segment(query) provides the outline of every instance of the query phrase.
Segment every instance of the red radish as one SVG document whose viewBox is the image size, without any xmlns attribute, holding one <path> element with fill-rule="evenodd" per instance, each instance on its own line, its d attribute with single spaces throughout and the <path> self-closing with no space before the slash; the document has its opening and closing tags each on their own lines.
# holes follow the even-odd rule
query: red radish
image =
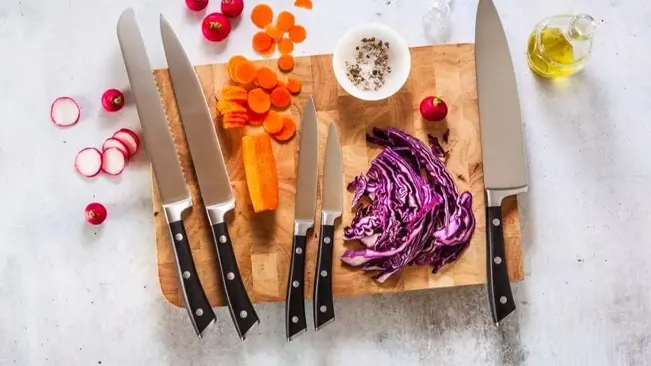
<svg viewBox="0 0 651 366">
<path fill-rule="evenodd" d="M 77 154 L 75 160 L 74 164 L 75 168 L 81 175 L 85 177 L 90 178 L 97 176 L 101 170 L 103 161 L 102 160 L 102 154 L 95 148 L 84 148 Z"/>
<path fill-rule="evenodd" d="M 125 103 L 124 94 L 120 90 L 116 89 L 109 89 L 103 93 L 101 101 L 102 101 L 102 105 L 106 111 L 110 112 L 114 112 L 118 111 L 123 108 Z"/>
<path fill-rule="evenodd" d="M 137 152 L 139 148 L 139 140 L 137 140 L 137 136 L 134 137 L 130 131 L 120 130 L 113 135 L 113 138 L 117 139 L 123 143 L 127 146 L 130 157 L 134 156 Z"/>
<path fill-rule="evenodd" d="M 113 176 L 119 175 L 124 169 L 126 165 L 126 160 L 125 156 L 121 150 L 115 147 L 111 147 L 102 152 L 102 159 L 101 170 L 106 173 Z"/>
<path fill-rule="evenodd" d="M 233 18 L 240 16 L 243 10 L 244 6 L 243 0 L 222 0 L 221 5 L 221 9 L 222 13 L 228 17 Z"/>
<path fill-rule="evenodd" d="M 230 34 L 231 30 L 231 24 L 229 19 L 224 15 L 220 13 L 213 13 L 206 16 L 202 23 L 202 30 L 204 37 L 210 41 L 214 42 L 218 42 L 224 40 Z"/>
<path fill-rule="evenodd" d="M 51 107 L 51 120 L 58 126 L 64 127 L 71 126 L 75 124 L 79 121 L 80 117 L 80 109 L 77 103 L 72 98 L 68 97 L 61 97 L 56 99 L 53 103 Z"/>
<path fill-rule="evenodd" d="M 432 96 L 428 96 L 421 101 L 420 108 L 420 112 L 423 118 L 430 121 L 441 121 L 447 116 L 448 110 L 447 106 L 443 100 L 437 97 Z"/>
<path fill-rule="evenodd" d="M 189 9 L 195 11 L 200 11 L 204 10 L 207 6 L 209 2 L 209 0 L 186 0 L 186 4 Z"/>
<path fill-rule="evenodd" d="M 116 148 L 120 150 L 125 156 L 125 159 L 129 160 L 130 156 L 129 149 L 127 145 L 123 142 L 122 141 L 115 138 L 107 138 L 102 145 L 102 151 L 104 151 L 108 149 L 109 148 Z"/>
<path fill-rule="evenodd" d="M 93 225 L 98 225 L 102 224 L 105 220 L 107 216 L 107 211 L 105 207 L 101 204 L 96 202 L 94 202 L 87 205 L 85 209 L 85 214 L 87 222 Z"/>
</svg>

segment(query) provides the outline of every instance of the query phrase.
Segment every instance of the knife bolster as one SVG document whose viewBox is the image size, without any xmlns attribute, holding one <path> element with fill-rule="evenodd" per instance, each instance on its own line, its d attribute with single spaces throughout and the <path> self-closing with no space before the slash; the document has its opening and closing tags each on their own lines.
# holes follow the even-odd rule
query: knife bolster
<svg viewBox="0 0 651 366">
<path fill-rule="evenodd" d="M 528 190 L 528 186 L 519 187 L 506 189 L 492 189 L 486 188 L 486 203 L 487 207 L 500 207 L 504 198 L 522 193 L 526 193 Z"/>
<path fill-rule="evenodd" d="M 224 203 L 217 204 L 208 206 L 206 206 L 206 211 L 210 222 L 212 226 L 225 222 L 225 216 L 227 213 L 235 208 L 235 203 L 233 199 Z"/>
<path fill-rule="evenodd" d="M 322 220 L 321 224 L 324 225 L 334 226 L 335 222 L 335 220 L 341 216 L 341 212 L 327 211 L 323 211 L 322 214 Z"/>
<path fill-rule="evenodd" d="M 191 197 L 186 199 L 169 204 L 163 206 L 166 217 L 168 222 L 176 222 L 182 220 L 182 216 L 185 211 L 192 206 L 192 201 Z"/>
<path fill-rule="evenodd" d="M 296 236 L 307 236 L 307 231 L 313 227 L 314 223 L 309 221 L 307 221 L 297 220 L 296 222 L 295 220 L 294 232 Z"/>
</svg>

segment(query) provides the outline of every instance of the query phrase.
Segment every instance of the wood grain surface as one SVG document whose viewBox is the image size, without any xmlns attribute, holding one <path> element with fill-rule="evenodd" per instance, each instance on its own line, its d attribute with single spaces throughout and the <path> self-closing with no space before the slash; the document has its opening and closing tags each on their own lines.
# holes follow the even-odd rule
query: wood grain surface
<svg viewBox="0 0 651 366">
<path fill-rule="evenodd" d="M 350 210 L 351 194 L 345 193 L 344 213 L 336 228 L 334 253 L 333 286 L 336 297 L 480 284 L 486 283 L 484 190 L 473 44 L 459 44 L 412 48 L 412 70 L 408 82 L 395 96 L 380 102 L 364 102 L 347 95 L 337 84 L 331 66 L 331 54 L 296 58 L 296 69 L 290 74 L 303 80 L 303 93 L 295 98 L 289 111 L 296 118 L 299 133 L 304 100 L 311 94 L 315 98 L 319 120 L 320 155 L 323 159 L 329 123 L 336 123 L 342 144 L 344 164 L 342 185 L 368 170 L 369 163 L 381 150 L 365 142 L 365 133 L 375 127 L 397 127 L 426 141 L 427 133 L 440 137 L 449 128 L 449 140 L 443 147 L 450 152 L 446 164 L 455 179 L 460 191 L 470 191 L 473 195 L 473 208 L 477 222 L 475 233 L 468 249 L 457 262 L 444 268 L 435 276 L 426 265 L 409 267 L 382 284 L 377 283 L 366 273 L 342 264 L 338 259 L 347 248 L 357 247 L 358 243 L 343 243 L 342 230 L 352 219 L 354 213 Z M 236 201 L 236 210 L 226 217 L 240 269 L 250 297 L 254 303 L 284 301 L 292 240 L 298 137 L 285 144 L 274 143 L 280 186 L 279 208 L 276 212 L 254 215 L 247 189 L 242 160 L 241 137 L 246 134 L 263 133 L 262 128 L 249 127 L 239 130 L 222 130 L 216 112 L 216 98 L 222 86 L 229 82 L 225 65 L 205 65 L 196 68 L 212 112 L 227 164 Z M 212 305 L 224 305 L 215 248 L 196 179 L 167 70 L 156 70 L 155 74 L 194 202 L 185 222 L 194 257 L 202 284 Z M 160 283 L 163 294 L 173 305 L 182 306 L 172 248 L 156 187 L 154 182 L 154 208 L 157 254 Z M 511 280 L 523 280 L 521 237 L 516 199 L 506 200 L 503 210 L 508 269 Z M 428 123 L 421 119 L 418 110 L 419 101 L 428 94 L 442 97 L 450 107 L 446 123 Z M 306 297 L 311 299 L 316 261 L 318 230 L 317 224 L 316 230 L 309 236 L 306 267 Z M 277 69 L 275 59 L 255 62 Z M 320 222 L 320 202 L 315 215 L 315 222 Z M 323 160 L 318 169 L 322 173 Z"/>
</svg>

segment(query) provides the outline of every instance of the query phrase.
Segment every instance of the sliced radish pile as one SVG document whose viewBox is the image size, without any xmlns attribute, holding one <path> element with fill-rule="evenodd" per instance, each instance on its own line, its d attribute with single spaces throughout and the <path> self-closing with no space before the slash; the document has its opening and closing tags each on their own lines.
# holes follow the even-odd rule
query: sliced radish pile
<svg viewBox="0 0 651 366">
<path fill-rule="evenodd" d="M 72 98 L 68 97 L 61 97 L 56 99 L 53 103 L 51 107 L 51 118 L 55 125 L 64 127 L 71 126 L 75 124 L 79 121 L 80 117 L 80 109 L 78 105 Z"/>
<path fill-rule="evenodd" d="M 137 153 L 140 143 L 138 136 L 132 131 L 127 129 L 121 129 L 113 135 L 113 138 L 118 140 L 122 142 L 127 147 L 129 152 L 129 156 L 133 156 Z"/>
<path fill-rule="evenodd" d="M 76 156 L 74 165 L 76 170 L 82 175 L 89 178 L 94 177 L 98 175 L 102 168 L 103 162 L 103 158 L 101 153 L 97 149 L 93 148 L 85 148 L 80 151 Z"/>
<path fill-rule="evenodd" d="M 101 170 L 107 174 L 115 176 L 120 174 L 124 169 L 126 165 L 126 159 L 124 153 L 119 149 L 115 147 L 110 147 L 103 151 L 102 158 Z"/>
<path fill-rule="evenodd" d="M 102 151 L 104 151 L 110 148 L 116 148 L 120 150 L 124 155 L 126 160 L 130 159 L 130 154 L 129 149 L 125 143 L 120 140 L 111 137 L 104 141 L 103 145 L 102 146 Z"/>
</svg>

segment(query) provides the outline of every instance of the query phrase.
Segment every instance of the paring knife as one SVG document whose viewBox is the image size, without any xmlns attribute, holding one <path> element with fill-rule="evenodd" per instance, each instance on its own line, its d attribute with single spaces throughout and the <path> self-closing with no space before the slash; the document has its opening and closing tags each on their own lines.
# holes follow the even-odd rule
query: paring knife
<svg viewBox="0 0 651 366">
<path fill-rule="evenodd" d="M 295 203 L 294 235 L 292 249 L 292 258 L 288 280 L 286 302 L 286 332 L 287 340 L 290 341 L 307 330 L 305 311 L 304 291 L 305 263 L 307 232 L 313 227 L 316 204 L 318 168 L 318 131 L 316 111 L 313 98 L 311 96 L 305 104 L 301 128 L 299 147 L 299 157 Z"/>
<path fill-rule="evenodd" d="M 343 165 L 341 148 L 335 124 L 330 124 L 326 148 L 322 188 L 322 206 L 321 223 L 316 271 L 314 282 L 313 305 L 314 327 L 318 331 L 335 319 L 332 288 L 332 270 L 335 220 L 341 216 L 343 211 Z"/>
<path fill-rule="evenodd" d="M 117 30 L 119 40 L 128 76 L 134 95 L 145 142 L 159 190 L 161 201 L 169 227 L 185 306 L 190 316 L 197 335 L 201 337 L 203 333 L 215 320 L 215 315 L 204 292 L 198 276 L 185 230 L 182 215 L 193 203 L 178 158 L 178 154 L 171 135 L 168 122 L 160 100 L 159 92 L 153 77 L 151 67 L 133 9 L 128 9 L 120 17 Z"/>
<path fill-rule="evenodd" d="M 225 215 L 236 207 L 227 169 L 209 109 L 198 77 L 178 38 L 165 18 L 161 14 L 160 19 L 161 34 L 172 83 L 176 98 L 203 200 L 212 229 L 220 266 L 222 283 L 231 316 L 239 336 L 243 341 L 251 329 L 259 323 L 259 318 L 249 298 L 240 273 L 225 220 Z"/>
<path fill-rule="evenodd" d="M 486 194 L 487 269 L 489 302 L 494 322 L 497 324 L 516 308 L 508 276 L 503 235 L 501 207 L 503 198 L 528 191 L 528 186 L 521 115 L 515 76 L 509 49 L 500 19 L 492 0 L 479 0 L 476 28 L 476 66 L 484 175 Z"/>
</svg>

